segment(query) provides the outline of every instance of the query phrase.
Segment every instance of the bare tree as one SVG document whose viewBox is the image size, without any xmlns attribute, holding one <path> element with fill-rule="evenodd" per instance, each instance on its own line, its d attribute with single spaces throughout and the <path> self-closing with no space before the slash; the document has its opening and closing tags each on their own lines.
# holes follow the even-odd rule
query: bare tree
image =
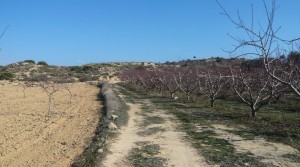
<svg viewBox="0 0 300 167">
<path fill-rule="evenodd" d="M 48 97 L 48 116 L 51 116 L 51 114 L 53 111 L 53 104 L 52 100 L 53 96 L 59 89 L 59 84 L 51 82 L 41 82 L 39 86 L 42 88 L 47 95 Z"/>
<path fill-rule="evenodd" d="M 197 70 L 193 69 L 182 69 L 178 71 L 173 75 L 174 79 L 175 82 L 178 87 L 186 97 L 189 102 L 190 100 L 190 98 L 193 91 L 197 88 L 198 84 Z"/>
<path fill-rule="evenodd" d="M 151 75 L 146 71 L 141 71 L 143 72 L 140 72 L 138 77 L 138 81 L 143 88 L 150 91 L 154 89 L 155 87 L 154 83 L 152 82 L 151 81 L 151 80 L 153 76 Z"/>
<path fill-rule="evenodd" d="M 120 75 L 120 79 L 126 83 L 130 85 L 138 86 L 144 89 L 149 90 L 154 85 L 147 85 L 150 84 L 146 82 L 147 75 L 145 70 L 133 70 L 125 72 Z"/>
<path fill-rule="evenodd" d="M 4 87 L 7 83 L 5 81 L 1 81 L 0 84 L 2 87 L 2 91 L 4 91 Z"/>
<path fill-rule="evenodd" d="M 163 75 L 160 75 L 159 79 L 164 86 L 167 91 L 169 92 L 170 96 L 173 100 L 174 97 L 174 95 L 178 90 L 179 88 L 175 81 L 173 77 L 173 73 L 169 71 L 165 71 L 161 74 Z"/>
<path fill-rule="evenodd" d="M 4 35 L 9 27 L 9 25 L 7 25 L 3 31 L 0 36 L 0 41 Z M 0 50 L 1 52 L 1 47 Z"/>
<path fill-rule="evenodd" d="M 0 36 L 0 41 L 4 35 L 9 27 L 9 25 L 7 25 L 5 29 L 3 31 Z M 2 92 L 4 89 L 4 87 L 6 83 L 5 82 L 1 82 L 0 84 L 2 85 Z M 2 77 L 7 77 L 5 75 Z M 0 50 L 1 52 L 1 47 Z"/>
<path fill-rule="evenodd" d="M 154 87 L 159 93 L 161 96 L 163 91 L 164 86 L 165 85 L 161 82 L 160 77 L 162 74 L 162 72 L 160 71 L 150 71 L 147 73 L 150 73 L 149 80 Z"/>
<path fill-rule="evenodd" d="M 2 38 L 6 32 L 9 27 L 9 25 L 7 25 L 5 29 L 3 31 L 0 36 L 0 39 L 2 39 Z"/>
<path fill-rule="evenodd" d="M 251 72 L 246 72 L 246 70 L 243 70 L 239 68 L 240 69 L 233 69 L 231 70 L 232 76 L 232 83 L 231 81 L 232 88 L 241 101 L 247 105 L 251 108 L 252 116 L 252 117 L 256 117 L 256 114 L 259 109 L 265 105 L 267 105 L 274 94 L 274 87 L 273 89 L 274 84 L 272 84 L 273 80 L 273 79 L 268 76 L 262 69 L 256 69 Z"/>
<path fill-rule="evenodd" d="M 28 87 L 32 87 L 33 85 L 33 83 L 29 81 L 24 81 L 26 82 L 21 83 L 21 85 L 23 89 L 23 98 L 26 98 L 26 88 Z"/>
<path fill-rule="evenodd" d="M 253 5 L 252 8 L 252 19 L 250 25 L 246 25 L 244 21 L 240 16 L 238 11 L 238 18 L 234 19 L 217 0 L 216 0 L 223 12 L 222 12 L 230 21 L 234 25 L 239 29 L 243 30 L 247 36 L 247 39 L 242 39 L 238 37 L 229 36 L 234 39 L 237 43 L 233 50 L 229 51 L 229 53 L 234 54 L 239 51 L 243 52 L 237 56 L 253 55 L 261 58 L 263 62 L 265 70 L 270 77 L 276 80 L 289 87 L 296 95 L 300 97 L 300 65 L 293 62 L 285 62 L 280 60 L 278 56 L 278 52 L 284 48 L 280 48 L 280 44 L 287 45 L 291 45 L 296 41 L 300 40 L 300 38 L 296 38 L 291 40 L 285 40 L 281 38 L 277 35 L 281 27 L 276 28 L 274 24 L 275 15 L 277 8 L 275 1 L 276 0 L 272 0 L 271 9 L 268 8 L 268 6 L 264 0 L 263 1 L 264 8 L 267 22 L 264 26 L 259 23 L 255 27 L 254 22 Z M 242 51 L 246 49 L 246 53 Z"/>
<path fill-rule="evenodd" d="M 63 83 L 64 90 L 65 88 L 68 92 L 70 96 L 70 97 L 69 101 L 70 99 L 69 103 L 71 106 L 72 102 L 72 99 L 73 95 L 71 91 L 71 89 L 73 85 L 73 83 Z"/>
<path fill-rule="evenodd" d="M 212 72 L 208 70 L 204 75 L 200 75 L 199 81 L 203 80 L 203 84 L 199 83 L 200 91 L 209 99 L 211 107 L 214 107 L 214 103 L 216 99 L 221 91 L 225 86 L 229 80 L 228 81 L 228 77 L 224 76 L 219 72 L 212 74 Z M 225 90 L 224 92 L 226 92 Z"/>
</svg>

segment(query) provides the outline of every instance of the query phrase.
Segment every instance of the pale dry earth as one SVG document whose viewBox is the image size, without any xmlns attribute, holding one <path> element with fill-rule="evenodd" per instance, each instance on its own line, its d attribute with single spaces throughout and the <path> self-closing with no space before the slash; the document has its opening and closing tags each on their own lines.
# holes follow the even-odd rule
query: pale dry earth
<svg viewBox="0 0 300 167">
<path fill-rule="evenodd" d="M 132 103 L 127 103 L 130 108 L 128 112 L 129 118 L 128 125 L 119 129 L 120 135 L 114 140 L 110 141 L 109 145 L 109 149 L 111 153 L 107 156 L 106 160 L 103 162 L 103 166 L 108 167 L 125 167 L 134 166 L 128 161 L 128 157 L 130 150 L 134 148 L 136 142 L 141 142 L 145 141 L 150 142 L 153 144 L 158 144 L 161 149 L 158 156 L 167 159 L 167 166 L 174 167 L 204 167 L 209 166 L 205 161 L 204 157 L 200 156 L 194 148 L 186 141 L 184 139 L 185 134 L 175 129 L 177 126 L 174 120 L 177 119 L 172 115 L 168 114 L 162 110 L 155 110 L 151 113 L 147 113 L 143 112 L 141 108 L 141 104 L 145 105 L 153 105 L 145 99 L 142 103 L 138 102 L 134 104 Z M 148 136 L 143 136 L 137 134 L 146 128 L 141 126 L 145 114 L 148 116 L 157 116 L 164 119 L 164 122 L 161 124 L 154 124 L 147 127 L 159 127 L 165 129 L 165 131 L 156 133 Z"/>
<path fill-rule="evenodd" d="M 99 121 L 99 115 L 101 108 L 101 103 L 98 99 L 99 88 L 82 83 L 76 83 L 70 88 L 73 95 L 70 105 L 70 96 L 67 90 L 62 89 L 53 95 L 54 110 L 48 118 L 48 97 L 44 91 L 38 86 L 31 87 L 25 89 L 26 97 L 24 98 L 22 86 L 15 84 L 6 84 L 0 92 L 0 166 L 6 167 L 31 166 L 70 166 L 75 157 L 81 154 L 90 142 L 94 134 L 97 125 Z"/>
</svg>

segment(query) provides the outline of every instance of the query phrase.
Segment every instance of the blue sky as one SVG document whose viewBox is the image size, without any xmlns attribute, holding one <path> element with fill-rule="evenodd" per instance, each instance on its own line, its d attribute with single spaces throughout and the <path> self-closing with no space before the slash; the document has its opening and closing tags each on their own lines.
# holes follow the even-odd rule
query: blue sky
<svg viewBox="0 0 300 167">
<path fill-rule="evenodd" d="M 241 32 L 232 25 L 225 16 L 220 14 L 221 10 L 215 0 L 1 0 L 0 11 L 0 28 L 1 32 L 8 25 L 10 25 L 0 42 L 0 64 L 4 65 L 19 61 L 31 59 L 37 61 L 42 60 L 54 65 L 79 65 L 88 63 L 128 61 L 150 61 L 155 62 L 176 61 L 186 59 L 191 59 L 195 56 L 200 59 L 215 56 L 229 57 L 227 53 L 223 52 L 221 48 L 232 49 L 235 42 L 225 34 L 229 33 L 235 36 L 242 36 Z M 280 6 L 276 14 L 276 24 L 282 26 L 280 36 L 287 39 L 300 36 L 300 25 L 299 0 L 278 0 L 276 4 Z M 236 10 L 240 11 L 242 17 L 249 18 L 251 11 L 251 3 L 255 6 L 255 18 L 263 21 L 264 15 L 261 0 L 219 0 L 232 15 L 236 17 Z M 266 0 L 268 4 L 272 1 Z"/>
</svg>

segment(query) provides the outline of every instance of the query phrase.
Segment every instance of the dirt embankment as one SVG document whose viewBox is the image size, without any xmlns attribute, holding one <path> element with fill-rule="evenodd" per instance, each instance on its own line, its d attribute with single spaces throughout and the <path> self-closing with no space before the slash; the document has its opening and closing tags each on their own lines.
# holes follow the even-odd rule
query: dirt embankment
<svg viewBox="0 0 300 167">
<path fill-rule="evenodd" d="M 101 106 L 97 96 L 99 92 L 99 88 L 81 83 L 72 85 L 71 89 L 73 96 L 70 103 L 70 96 L 68 91 L 62 89 L 53 95 L 54 110 L 48 118 L 48 97 L 44 91 L 38 86 L 27 88 L 25 89 L 26 97 L 24 98 L 23 90 L 22 86 L 9 84 L 4 86 L 3 90 L 0 90 L 0 134 L 2 135 L 0 139 L 0 166 L 70 166 L 74 158 L 80 154 L 89 143 L 93 135 L 99 120 L 99 114 Z"/>
</svg>

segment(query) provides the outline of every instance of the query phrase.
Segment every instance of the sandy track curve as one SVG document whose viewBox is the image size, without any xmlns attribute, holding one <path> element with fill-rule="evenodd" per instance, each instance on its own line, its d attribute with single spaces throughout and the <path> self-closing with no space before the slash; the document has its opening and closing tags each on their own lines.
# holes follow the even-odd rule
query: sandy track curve
<svg viewBox="0 0 300 167">
<path fill-rule="evenodd" d="M 48 106 L 47 96 L 40 87 L 26 88 L 26 98 L 23 98 L 22 86 L 6 85 L 3 91 L 0 90 L 0 133 L 4 135 L 0 139 L 0 166 L 70 166 L 74 158 L 80 154 L 89 143 L 93 135 L 99 120 L 99 114 L 101 106 L 100 102 L 97 98 L 97 94 L 99 93 L 99 89 L 82 83 L 78 83 L 73 85 L 71 89 L 74 95 L 72 99 L 72 105 L 69 104 L 69 95 L 67 91 L 63 90 L 56 93 L 53 98 L 55 109 L 50 118 L 46 118 Z"/>
</svg>

